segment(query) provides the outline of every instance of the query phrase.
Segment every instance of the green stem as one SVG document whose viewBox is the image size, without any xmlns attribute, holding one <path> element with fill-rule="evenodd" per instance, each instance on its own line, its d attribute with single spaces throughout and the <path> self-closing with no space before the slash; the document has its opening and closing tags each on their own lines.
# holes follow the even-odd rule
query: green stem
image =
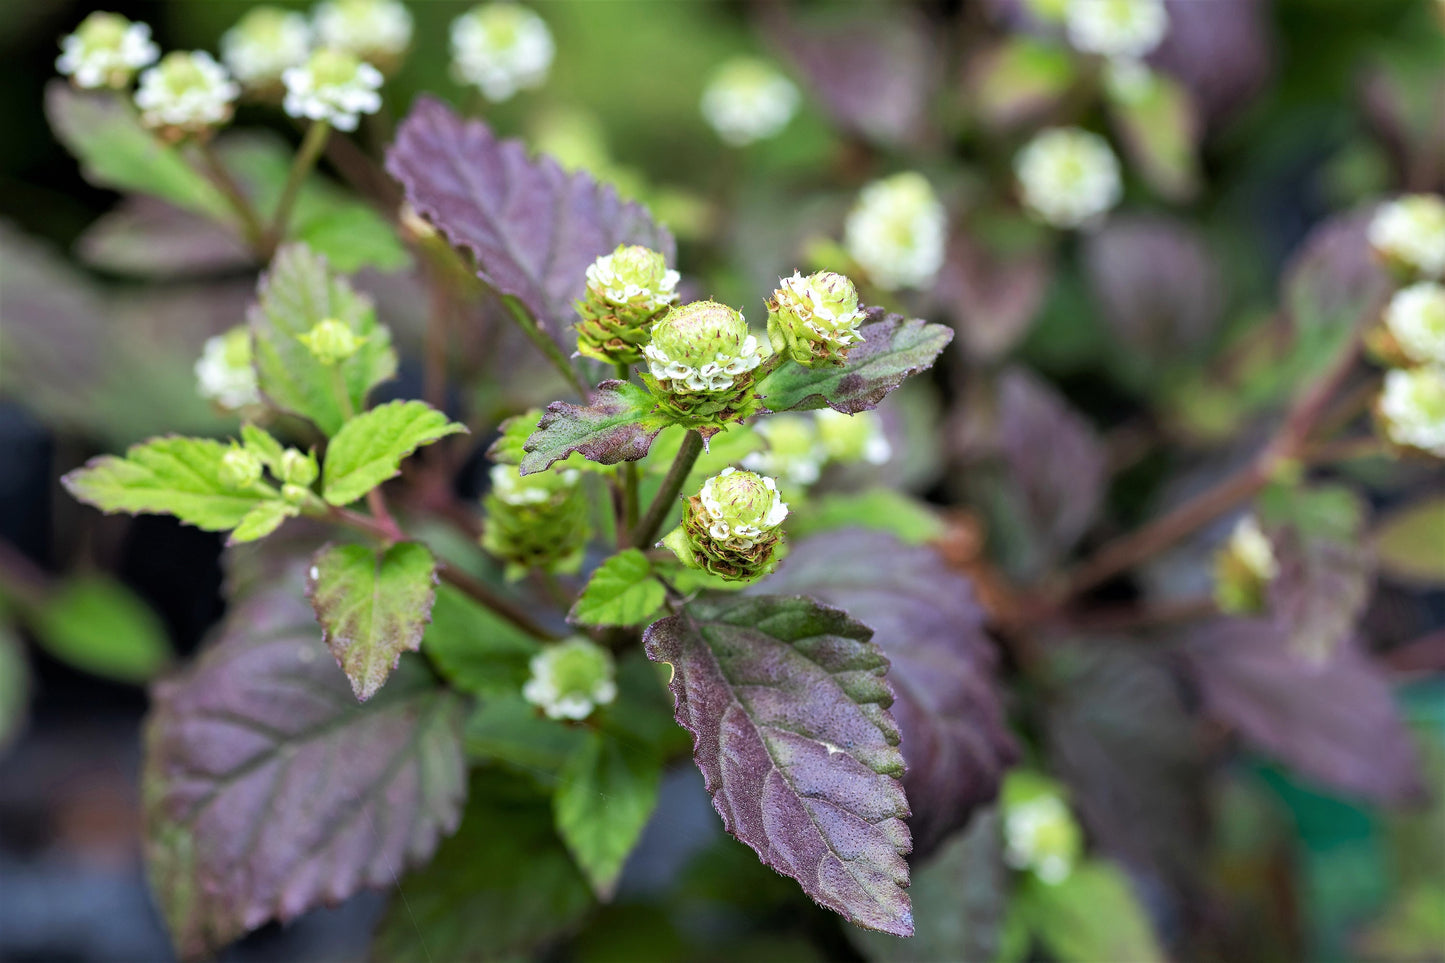
<svg viewBox="0 0 1445 963">
<path fill-rule="evenodd" d="M 511 295 L 504 295 L 503 300 L 509 312 L 520 328 L 576 390 L 585 403 L 589 396 L 589 391 L 559 347 L 531 314 L 527 307 L 517 298 Z"/>
<path fill-rule="evenodd" d="M 257 212 L 220 158 L 211 141 L 203 139 L 198 145 L 199 154 L 211 181 L 215 184 L 239 218 L 241 228 L 247 244 L 258 256 L 264 257 L 268 254 L 265 229 Z"/>
<path fill-rule="evenodd" d="M 306 132 L 294 160 L 274 214 L 268 238 L 270 246 L 273 250 L 285 236 L 293 209 L 302 185 L 314 166 L 326 144 L 330 128 L 328 121 L 321 120 L 313 122 Z"/>
<path fill-rule="evenodd" d="M 636 462 L 627 461 L 622 464 L 621 469 L 623 490 L 621 523 L 619 529 L 619 543 L 625 547 L 628 535 L 636 525 L 640 509 L 639 498 L 639 475 Z M 620 362 L 616 364 L 618 380 L 627 381 L 630 377 L 630 370 L 628 365 Z"/>
<path fill-rule="evenodd" d="M 695 430 L 688 430 L 678 453 L 655 498 L 649 507 L 646 514 L 633 532 L 631 543 L 635 548 L 648 548 L 657 538 L 683 486 L 704 446 L 703 437 Z"/>
</svg>

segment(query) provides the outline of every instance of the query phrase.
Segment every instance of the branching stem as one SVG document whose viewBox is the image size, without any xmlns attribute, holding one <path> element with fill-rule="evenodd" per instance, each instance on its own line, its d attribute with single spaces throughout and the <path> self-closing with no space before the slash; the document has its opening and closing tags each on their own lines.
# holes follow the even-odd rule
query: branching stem
<svg viewBox="0 0 1445 963">
<path fill-rule="evenodd" d="M 327 121 L 321 120 L 312 122 L 305 135 L 294 159 L 281 195 L 274 213 L 267 241 L 269 247 L 272 252 L 285 236 L 294 206 L 302 185 L 314 166 L 326 144 L 331 127 Z"/>
<path fill-rule="evenodd" d="M 266 231 L 256 210 L 223 162 L 210 140 L 201 140 L 198 145 L 198 151 L 209 178 L 221 192 L 238 217 L 246 243 L 258 257 L 265 258 L 269 256 Z"/>
<path fill-rule="evenodd" d="M 519 299 L 511 295 L 504 295 L 503 300 L 510 314 L 527 336 L 569 382 L 584 402 L 588 399 L 589 391 L 559 347 L 541 326 L 528 309 Z"/>
<path fill-rule="evenodd" d="M 667 517 L 704 446 L 702 435 L 695 430 L 689 430 L 683 440 L 681 447 L 658 492 L 641 521 L 633 532 L 631 543 L 636 548 L 647 548 L 656 540 Z"/>
</svg>

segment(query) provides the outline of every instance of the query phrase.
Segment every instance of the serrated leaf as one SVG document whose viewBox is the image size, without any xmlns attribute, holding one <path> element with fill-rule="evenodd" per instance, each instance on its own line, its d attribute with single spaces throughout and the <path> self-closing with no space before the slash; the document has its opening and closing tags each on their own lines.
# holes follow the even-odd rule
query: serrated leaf
<svg viewBox="0 0 1445 963">
<path fill-rule="evenodd" d="M 1095 860 L 1079 864 L 1062 882 L 1052 885 L 1033 879 L 1027 880 L 1018 896 L 1023 914 L 1040 940 L 1061 963 L 1099 963 L 1103 961 L 1128 961 L 1132 963 L 1162 963 L 1167 960 L 1145 911 L 1125 874 L 1111 863 Z"/>
<path fill-rule="evenodd" d="M 385 481 L 399 474 L 401 462 L 418 448 L 452 434 L 468 432 L 465 426 L 448 420 L 445 414 L 420 401 L 398 400 L 379 406 L 347 420 L 335 434 L 327 448 L 322 473 L 324 499 L 331 504 L 341 506 L 354 502 Z"/>
<path fill-rule="evenodd" d="M 519 472 L 526 474 L 542 471 L 574 452 L 579 452 L 589 460 L 608 465 L 645 458 L 651 443 L 667 423 L 654 413 L 655 403 L 645 389 L 630 382 L 610 380 L 601 383 L 587 406 L 580 406 L 560 401 L 551 403 L 525 445 Z"/>
<path fill-rule="evenodd" d="M 644 624 L 661 607 L 666 595 L 665 587 L 652 573 L 651 564 L 644 553 L 636 549 L 627 549 L 608 559 L 595 570 L 569 614 L 569 620 L 576 624 L 595 626 L 627 626 Z"/>
<path fill-rule="evenodd" d="M 859 329 L 863 341 L 852 346 L 847 363 L 839 367 L 806 368 L 796 364 L 785 363 L 764 378 L 757 386 L 757 393 L 769 411 L 778 412 L 829 407 L 846 414 L 872 409 L 906 378 L 929 368 L 952 339 L 954 333 L 948 327 L 887 313 L 877 307 L 867 309 L 867 319 Z"/>
<path fill-rule="evenodd" d="M 436 562 L 428 548 L 416 542 L 399 542 L 381 551 L 360 545 L 324 547 L 313 559 L 307 582 L 307 593 L 322 629 L 322 639 L 350 681 L 356 698 L 364 702 L 375 694 L 396 667 L 403 651 L 418 651 L 432 609 L 437 581 Z"/>
<path fill-rule="evenodd" d="M 766 865 L 798 881 L 808 896 L 860 926 L 902 936 L 913 935 L 913 922 L 908 894 L 909 810 L 899 778 L 904 770 L 898 729 L 887 708 L 894 699 L 885 678 L 888 661 L 869 639 L 872 631 L 840 611 L 802 597 L 760 596 L 693 601 L 678 615 L 654 623 L 643 635 L 648 657 L 672 665 L 677 721 L 694 735 L 694 756 L 727 830 L 755 850 Z"/>
<path fill-rule="evenodd" d="M 1428 584 L 1445 584 L 1445 496 L 1425 501 L 1399 510 L 1387 516 L 1380 524 L 1375 536 L 1376 550 L 1380 564 L 1390 575 L 1409 581 Z"/>
<path fill-rule="evenodd" d="M 49 654 L 86 672 L 128 683 L 143 683 L 154 677 L 171 662 L 172 651 L 164 626 L 153 610 L 126 587 L 108 577 L 92 575 L 69 578 L 38 607 L 31 622 L 37 639 Z"/>
<path fill-rule="evenodd" d="M 674 254 L 672 235 L 653 223 L 645 207 L 620 200 L 613 187 L 600 185 L 585 172 L 567 173 L 549 156 L 532 156 L 520 140 L 501 140 L 480 120 L 465 121 L 439 101 L 425 96 L 417 101 L 387 153 L 387 170 L 403 185 L 407 201 L 455 245 L 473 254 L 480 278 L 502 294 L 517 297 L 537 321 L 570 351 L 573 344 L 563 336 L 575 317 L 575 302 L 583 294 L 587 266 L 622 243 L 638 244 L 660 251 L 671 262 Z"/>
<path fill-rule="evenodd" d="M 206 531 L 224 531 L 238 526 L 252 509 L 272 496 L 257 490 L 238 491 L 223 484 L 219 478 L 220 463 L 230 447 L 218 441 L 171 436 L 154 439 L 128 448 L 125 456 L 98 456 L 62 478 L 62 483 L 74 497 L 107 513 L 168 514 Z"/>
<path fill-rule="evenodd" d="M 348 412 L 364 410 L 367 393 L 377 384 L 394 376 L 397 363 L 387 328 L 377 323 L 371 302 L 331 269 L 326 260 L 301 243 L 281 247 L 260 282 L 257 302 L 248 313 L 259 385 L 263 394 L 280 409 L 309 419 L 328 435 L 334 435 L 346 420 Z M 298 338 L 327 318 L 347 323 L 358 337 L 365 339 L 355 354 L 332 369 L 321 364 Z M 338 397 L 336 371 L 348 397 Z"/>
<path fill-rule="evenodd" d="M 529 659 L 539 651 L 538 642 L 508 622 L 449 586 L 441 584 L 437 591 L 430 624 L 426 628 L 422 643 L 426 654 L 451 684 L 464 691 L 486 697 L 519 693 L 529 674 Z"/>
<path fill-rule="evenodd" d="M 299 507 L 282 500 L 262 501 L 251 509 L 229 536 L 227 544 L 237 544 L 261 539 L 273 533 L 289 518 L 299 515 Z"/>
<path fill-rule="evenodd" d="M 656 806 L 661 774 L 661 760 L 650 747 L 634 742 L 623 742 L 610 733 L 593 732 L 563 765 L 554 797 L 554 813 L 558 833 L 602 900 L 610 899 L 627 858 Z"/>
<path fill-rule="evenodd" d="M 271 919 L 289 920 L 314 907 L 344 899 L 364 887 L 391 887 L 404 867 L 426 861 L 441 836 L 455 830 L 465 791 L 465 770 L 461 747 L 461 700 L 432 683 L 423 669 L 406 666 L 371 703 L 358 704 L 324 648 L 312 612 L 299 592 L 298 567 L 261 563 L 264 573 L 248 579 L 216 636 L 190 668 L 157 686 L 145 733 L 145 841 L 150 881 L 180 957 L 189 961 L 213 955 L 218 948 Z M 245 559 L 264 558 L 251 548 Z"/>
</svg>

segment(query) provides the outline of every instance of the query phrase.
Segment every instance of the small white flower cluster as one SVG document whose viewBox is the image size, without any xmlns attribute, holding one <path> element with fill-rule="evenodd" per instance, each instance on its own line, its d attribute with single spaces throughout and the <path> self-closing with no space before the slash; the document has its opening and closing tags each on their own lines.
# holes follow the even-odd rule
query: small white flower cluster
<svg viewBox="0 0 1445 963">
<path fill-rule="evenodd" d="M 842 462 L 862 461 L 873 465 L 885 464 L 892 456 L 892 447 L 885 433 L 881 416 L 876 411 L 868 410 L 849 415 L 826 408 L 814 412 L 822 443 L 830 458 Z"/>
<path fill-rule="evenodd" d="M 205 343 L 202 354 L 194 366 L 198 392 L 203 397 L 227 409 L 236 410 L 261 401 L 255 369 L 252 364 L 250 336 L 248 326 L 240 325 L 222 334 L 209 338 Z"/>
<path fill-rule="evenodd" d="M 750 549 L 763 537 L 779 526 L 788 514 L 788 507 L 778 492 L 775 478 L 761 476 L 762 483 L 772 496 L 771 505 L 758 523 L 728 521 L 731 514 L 717 496 L 718 481 L 735 473 L 737 469 L 729 467 L 705 482 L 698 495 L 706 515 L 707 529 L 710 537 L 725 547 L 740 550 Z"/>
<path fill-rule="evenodd" d="M 1031 870 L 1045 883 L 1056 885 L 1068 877 L 1074 868 L 1069 847 L 1059 845 L 1062 838 L 1071 832 L 1072 817 L 1062 798 L 1046 793 L 1008 807 L 1004 820 L 1005 862 L 1014 869 Z"/>
<path fill-rule="evenodd" d="M 413 29 L 412 17 L 405 4 L 396 0 L 328 0 L 316 8 L 314 15 L 315 32 L 322 47 L 348 52 L 359 59 L 375 64 L 396 62 L 405 53 L 411 42 Z"/>
<path fill-rule="evenodd" d="M 1445 365 L 1445 286 L 1435 282 L 1420 282 L 1398 291 L 1391 299 L 1384 316 L 1385 324 L 1401 351 L 1410 361 L 1420 364 Z"/>
<path fill-rule="evenodd" d="M 612 306 L 624 307 L 642 314 L 654 314 L 678 302 L 677 286 L 680 280 L 679 272 L 669 268 L 656 286 L 635 283 L 636 272 L 631 270 L 618 271 L 618 253 L 598 257 L 585 271 L 588 294 Z"/>
<path fill-rule="evenodd" d="M 1023 201 L 1027 208 L 1048 224 L 1064 229 L 1081 227 L 1091 223 L 1115 206 L 1123 195 L 1119 162 L 1106 141 L 1097 134 L 1078 128 L 1051 128 L 1038 134 L 1019 152 L 1014 163 Z"/>
<path fill-rule="evenodd" d="M 1068 40 L 1077 50 L 1110 58 L 1136 61 L 1152 52 L 1163 40 L 1168 28 L 1168 14 L 1163 0 L 1068 0 L 1065 17 Z"/>
<path fill-rule="evenodd" d="M 326 122 L 343 131 L 354 131 L 358 125 L 359 115 L 375 113 L 381 106 L 380 88 L 384 78 L 377 68 L 349 53 L 336 49 L 326 48 L 314 52 L 304 65 L 288 68 L 282 75 L 286 90 L 284 109 L 291 116 Z"/>
<path fill-rule="evenodd" d="M 1278 575 L 1279 567 L 1271 542 L 1262 530 L 1256 517 L 1252 514 L 1242 517 L 1233 529 L 1225 549 L 1253 575 L 1261 581 L 1271 581 Z"/>
<path fill-rule="evenodd" d="M 569 488 L 575 486 L 580 478 L 580 472 L 575 469 L 558 470 L 522 475 L 516 466 L 507 464 L 498 464 L 493 466 L 490 472 L 493 494 L 504 503 L 517 506 L 540 504 L 550 501 L 560 488 Z"/>
<path fill-rule="evenodd" d="M 858 306 L 852 284 L 848 283 L 848 290 L 852 293 L 851 308 L 840 299 L 835 291 L 830 291 L 815 280 L 819 275 L 802 276 L 797 270 L 790 278 L 780 278 L 780 288 L 790 296 L 793 311 L 800 317 L 805 317 L 804 326 L 822 341 L 843 348 L 863 340 L 857 329 L 866 317 Z"/>
<path fill-rule="evenodd" d="M 645 346 L 642 350 L 654 378 L 667 382 L 670 390 L 677 393 L 690 392 L 715 393 L 732 389 L 737 377 L 758 367 L 763 359 L 756 335 L 747 335 L 737 355 L 719 351 L 711 361 L 695 366 L 671 358 L 654 343 Z"/>
<path fill-rule="evenodd" d="M 1431 194 L 1416 194 L 1402 197 L 1382 205 L 1376 211 L 1368 228 L 1368 239 L 1376 251 L 1388 260 L 1432 278 L 1439 278 L 1445 271 L 1445 198 Z"/>
<path fill-rule="evenodd" d="M 829 454 L 818 435 L 817 425 L 807 414 L 779 414 L 757 423 L 753 428 L 768 444 L 764 450 L 748 453 L 741 461 L 744 468 L 757 473 L 772 476 L 790 489 L 804 488 L 816 482 Z"/>
<path fill-rule="evenodd" d="M 1429 365 L 1406 369 L 1392 369 L 1386 373 L 1379 409 L 1388 437 L 1397 444 L 1416 448 L 1445 459 L 1445 367 Z"/>
<path fill-rule="evenodd" d="M 522 688 L 523 697 L 553 719 L 584 720 L 599 706 L 610 704 L 616 699 L 615 667 L 611 653 L 587 639 L 577 638 L 549 646 L 530 660 L 530 677 Z"/>
<path fill-rule="evenodd" d="M 151 38 L 151 29 L 146 23 L 134 23 L 119 14 L 98 11 L 90 14 L 75 31 L 60 40 L 61 53 L 56 62 L 56 69 L 82 88 L 92 89 L 104 87 L 125 88 L 138 70 L 155 62 L 160 51 Z"/>
<path fill-rule="evenodd" d="M 223 67 L 204 51 L 178 52 L 168 53 L 157 66 L 147 69 L 142 75 L 134 98 L 144 124 L 153 128 L 165 128 L 192 133 L 223 124 L 230 119 L 240 88 Z"/>
<path fill-rule="evenodd" d="M 546 22 L 534 12 L 512 3 L 499 2 L 476 6 L 453 22 L 450 31 L 453 76 L 460 83 L 475 86 L 489 101 L 500 102 L 509 99 L 520 90 L 539 86 L 545 81 L 555 54 L 555 44 Z"/>
<path fill-rule="evenodd" d="M 766 61 L 748 57 L 739 57 L 725 62 L 714 72 L 702 95 L 701 110 L 703 117 L 725 143 L 738 147 L 775 136 L 785 128 L 796 112 L 800 101 L 798 89 L 790 80 Z"/>
<path fill-rule="evenodd" d="M 268 6 L 252 8 L 237 24 L 221 35 L 220 49 L 223 62 L 244 87 L 253 90 L 278 86 L 286 69 L 304 64 L 311 50 L 312 31 L 306 17 L 301 13 Z"/>
<path fill-rule="evenodd" d="M 905 172 L 868 184 L 861 192 L 858 202 L 848 216 L 845 229 L 845 244 L 850 254 L 878 287 L 888 290 L 928 287 L 944 262 L 946 237 L 946 213 L 927 180 L 916 172 Z"/>
</svg>

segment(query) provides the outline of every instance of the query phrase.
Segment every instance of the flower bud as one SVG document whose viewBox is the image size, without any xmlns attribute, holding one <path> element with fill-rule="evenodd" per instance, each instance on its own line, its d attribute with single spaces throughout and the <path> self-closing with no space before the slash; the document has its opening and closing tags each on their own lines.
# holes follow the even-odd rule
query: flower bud
<svg viewBox="0 0 1445 963">
<path fill-rule="evenodd" d="M 328 0 L 317 7 L 314 15 L 317 38 L 321 46 L 346 53 L 375 66 L 380 72 L 390 73 L 398 67 L 411 42 L 413 29 L 412 17 L 405 4 L 396 0 Z"/>
<path fill-rule="evenodd" d="M 151 38 L 151 29 L 146 23 L 134 23 L 119 14 L 96 11 L 86 17 L 75 31 L 61 40 L 62 52 L 56 62 L 57 69 L 72 80 L 76 86 L 88 89 L 107 87 L 121 90 L 129 84 L 138 70 L 155 62 L 160 51 Z"/>
<path fill-rule="evenodd" d="M 1123 195 L 1119 162 L 1106 141 L 1097 134 L 1078 128 L 1051 128 L 1035 136 L 1016 156 L 1014 166 L 1024 204 L 1038 218 L 1057 228 L 1077 228 L 1093 222 L 1116 205 Z"/>
<path fill-rule="evenodd" d="M 259 6 L 251 9 L 231 28 L 223 34 L 220 45 L 222 61 L 246 90 L 271 93 L 281 91 L 283 71 L 307 62 L 311 43 L 311 29 L 304 14 L 269 6 Z"/>
<path fill-rule="evenodd" d="M 198 394 L 228 410 L 237 410 L 261 401 L 255 369 L 252 365 L 251 342 L 249 328 L 245 325 L 238 325 L 223 334 L 209 338 L 205 343 L 202 355 L 194 365 Z"/>
<path fill-rule="evenodd" d="M 476 87 L 489 101 L 500 102 L 509 99 L 521 89 L 538 87 L 545 81 L 555 53 L 555 44 L 545 21 L 535 13 L 512 3 L 498 2 L 476 6 L 452 22 L 450 33 L 453 77 L 460 83 Z"/>
<path fill-rule="evenodd" d="M 1400 290 L 1393 296 L 1384 313 L 1385 327 L 1401 353 L 1410 363 L 1445 365 L 1445 286 L 1432 282 L 1422 282 Z"/>
<path fill-rule="evenodd" d="M 378 91 L 383 82 L 382 73 L 370 63 L 361 61 L 354 54 L 330 48 L 315 51 L 304 64 L 286 69 L 281 76 L 286 92 L 282 107 L 289 116 L 327 122 L 343 132 L 357 129 L 360 114 L 374 114 L 382 105 Z"/>
<path fill-rule="evenodd" d="M 277 470 L 282 481 L 292 485 L 307 487 L 314 483 L 320 471 L 314 453 L 308 452 L 304 453 L 294 448 L 287 448 L 282 455 Z"/>
<path fill-rule="evenodd" d="M 349 325 L 341 320 L 327 319 L 318 323 L 308 332 L 297 337 L 309 350 L 314 357 L 324 365 L 328 367 L 334 366 L 350 358 L 365 342 L 367 338 L 358 338 Z"/>
<path fill-rule="evenodd" d="M 773 478 L 729 468 L 705 482 L 698 494 L 687 499 L 682 524 L 665 538 L 664 543 L 686 565 L 727 580 L 741 581 L 755 579 L 773 570 L 775 552 L 783 537 L 779 527 L 788 513 L 788 506 L 782 501 Z"/>
<path fill-rule="evenodd" d="M 508 579 L 514 579 L 533 569 L 555 572 L 577 571 L 590 535 L 588 503 L 580 483 L 581 473 L 573 469 L 549 470 L 523 476 L 515 465 L 497 464 L 491 470 L 492 491 L 484 499 L 486 518 L 481 545 L 493 556 L 506 563 Z"/>
<path fill-rule="evenodd" d="M 944 261 L 946 236 L 946 213 L 928 181 L 919 173 L 905 172 L 867 184 L 860 194 L 859 200 L 848 216 L 845 229 L 845 244 L 850 255 L 878 287 L 888 290 L 907 288 L 921 289 L 930 286 Z"/>
<path fill-rule="evenodd" d="M 1418 273 L 1437 279 L 1445 270 L 1445 199 L 1433 194 L 1416 194 L 1404 196 L 1379 206 L 1368 227 L 1368 238 L 1372 246 L 1393 268 L 1402 273 Z"/>
<path fill-rule="evenodd" d="M 135 95 L 135 103 L 141 111 L 141 120 L 147 126 L 161 131 L 172 138 L 199 133 L 224 124 L 230 120 L 240 89 L 223 67 L 204 51 L 188 52 L 177 51 L 169 54 L 156 66 L 144 71 Z"/>
<path fill-rule="evenodd" d="M 222 457 L 218 471 L 218 477 L 222 484 L 230 488 L 240 490 L 248 489 L 261 480 L 263 469 L 262 460 L 255 454 L 241 447 L 233 447 Z"/>
<path fill-rule="evenodd" d="M 662 407 L 682 423 L 695 426 L 720 425 L 745 417 L 755 409 L 752 372 L 762 361 L 757 338 L 750 334 L 742 313 L 712 301 L 700 301 L 674 308 L 653 326 L 651 343 L 641 349 L 651 372 L 649 384 Z"/>
<path fill-rule="evenodd" d="M 874 465 L 885 464 L 892 455 L 892 447 L 884 431 L 882 419 L 876 411 L 863 411 L 850 415 L 824 408 L 817 411 L 815 415 L 822 443 L 828 457 L 837 462 L 846 463 L 864 462 Z"/>
<path fill-rule="evenodd" d="M 609 651 L 585 638 L 578 637 L 548 646 L 530 660 L 530 677 L 521 689 L 525 699 L 543 710 L 550 719 L 584 720 L 599 706 L 611 704 L 617 696 L 614 659 Z"/>
<path fill-rule="evenodd" d="M 1163 40 L 1168 28 L 1168 14 L 1163 0 L 1069 0 L 1065 13 L 1066 31 L 1070 44 L 1081 52 L 1136 61 L 1151 53 Z"/>
<path fill-rule="evenodd" d="M 1438 457 L 1445 457 L 1445 367 L 1423 366 L 1412 369 L 1396 369 L 1386 372 L 1383 391 L 1378 406 L 1378 417 L 1387 437 L 1397 445 L 1416 449 Z"/>
<path fill-rule="evenodd" d="M 805 278 L 796 271 L 792 277 L 780 280 L 780 285 L 768 301 L 768 336 L 774 351 L 786 354 L 799 364 L 809 367 L 845 364 L 851 345 L 863 340 L 857 329 L 865 317 L 859 307 L 857 291 L 852 281 L 843 275 L 822 270 Z"/>
<path fill-rule="evenodd" d="M 291 504 L 299 506 L 313 505 L 324 508 L 324 504 L 321 500 L 309 487 L 296 484 L 284 484 L 281 491 L 284 499 Z"/>
<path fill-rule="evenodd" d="M 754 426 L 756 432 L 766 441 L 767 449 L 749 453 L 742 460 L 743 466 L 752 471 L 772 476 L 792 494 L 818 480 L 822 466 L 827 459 L 827 452 L 821 443 L 815 421 L 806 414 L 779 414 L 760 421 Z"/>
<path fill-rule="evenodd" d="M 1053 781 L 1036 773 L 1015 769 L 1006 776 L 1000 793 L 1005 843 L 1005 862 L 1013 868 L 1031 872 L 1046 884 L 1055 885 L 1064 881 L 1071 873 L 1082 852 L 1083 844 L 1082 832 L 1072 815 L 1061 791 Z"/>
<path fill-rule="evenodd" d="M 649 339 L 654 321 L 677 302 L 678 271 L 668 269 L 662 254 L 637 245 L 620 245 L 613 253 L 599 257 L 586 271 L 586 293 L 578 308 L 582 317 L 576 326 L 578 334 L 578 352 L 582 355 L 615 364 L 632 364 L 642 360 L 642 349 Z"/>
<path fill-rule="evenodd" d="M 1263 611 L 1265 607 L 1265 588 L 1278 574 L 1278 564 L 1271 542 L 1261 529 L 1255 516 L 1247 515 L 1238 522 L 1225 546 L 1215 556 L 1215 599 L 1221 611 L 1231 614 L 1251 614 Z"/>
<path fill-rule="evenodd" d="M 715 71 L 704 90 L 700 108 L 704 118 L 726 144 L 738 147 L 775 136 L 783 130 L 796 112 L 800 99 L 796 86 L 767 61 L 749 57 L 739 57 L 726 62 Z"/>
</svg>

